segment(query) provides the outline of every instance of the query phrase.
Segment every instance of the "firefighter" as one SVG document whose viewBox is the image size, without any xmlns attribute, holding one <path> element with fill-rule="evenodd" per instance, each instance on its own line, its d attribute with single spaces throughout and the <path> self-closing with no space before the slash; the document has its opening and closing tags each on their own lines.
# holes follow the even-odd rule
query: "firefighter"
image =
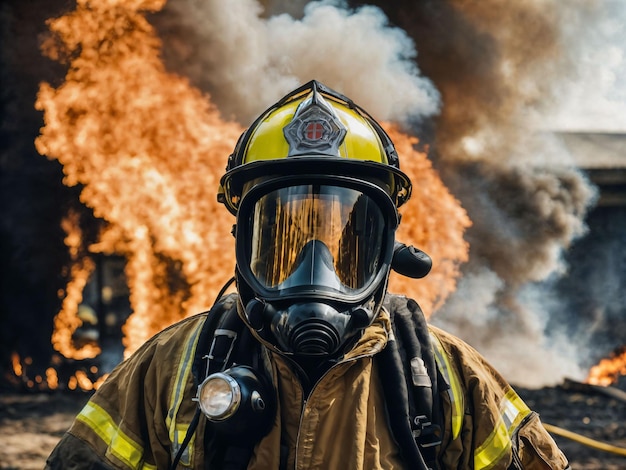
<svg viewBox="0 0 626 470">
<path fill-rule="evenodd" d="M 190 317 L 158 333 L 115 369 L 82 410 L 47 460 L 47 468 L 152 469 L 182 468 L 317 469 L 566 469 L 569 463 L 539 420 L 498 372 L 464 341 L 426 323 L 416 301 L 386 292 L 391 268 L 417 279 L 430 270 L 430 259 L 418 250 L 398 243 L 394 236 L 400 220 L 397 209 L 411 196 L 411 181 L 399 168 L 398 156 L 388 135 L 364 109 L 315 80 L 293 91 L 263 113 L 240 137 L 220 184 L 218 198 L 236 217 L 236 294 L 223 295 L 210 311 Z"/>
</svg>

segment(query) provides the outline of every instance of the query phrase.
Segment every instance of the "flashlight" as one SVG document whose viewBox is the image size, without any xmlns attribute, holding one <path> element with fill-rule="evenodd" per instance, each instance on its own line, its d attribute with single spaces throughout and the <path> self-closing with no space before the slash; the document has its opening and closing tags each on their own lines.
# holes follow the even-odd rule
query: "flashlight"
<svg viewBox="0 0 626 470">
<path fill-rule="evenodd" d="M 253 369 L 247 366 L 234 366 L 224 371 L 211 374 L 202 382 L 198 388 L 196 399 L 200 408 L 216 431 L 225 435 L 251 436 L 266 433 L 272 424 L 275 412 L 275 403 L 273 391 L 257 376 Z"/>
</svg>

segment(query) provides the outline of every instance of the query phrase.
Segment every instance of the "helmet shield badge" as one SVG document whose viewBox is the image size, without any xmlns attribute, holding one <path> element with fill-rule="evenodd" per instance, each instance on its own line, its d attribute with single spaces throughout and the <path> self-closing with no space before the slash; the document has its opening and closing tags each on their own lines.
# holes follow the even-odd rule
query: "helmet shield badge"
<svg viewBox="0 0 626 470">
<path fill-rule="evenodd" d="M 285 138 L 289 144 L 289 150 L 288 157 L 312 154 L 319 154 L 339 156 L 339 146 L 343 141 L 347 131 L 345 127 L 337 117 L 330 105 L 321 97 L 314 87 L 313 94 L 299 105 L 292 120 L 284 129 Z"/>
</svg>

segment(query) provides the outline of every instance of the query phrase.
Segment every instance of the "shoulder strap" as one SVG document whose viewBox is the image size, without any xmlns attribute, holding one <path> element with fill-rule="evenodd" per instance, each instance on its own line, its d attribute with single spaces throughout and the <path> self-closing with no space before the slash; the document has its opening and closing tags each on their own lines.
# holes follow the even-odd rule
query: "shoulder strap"
<svg viewBox="0 0 626 470">
<path fill-rule="evenodd" d="M 231 294 L 223 297 L 220 292 L 218 299 L 211 309 L 206 313 L 207 317 L 199 333 L 192 364 L 192 371 L 195 388 L 211 373 L 223 370 L 227 367 L 235 346 L 235 342 L 243 328 L 243 322 L 238 318 L 237 309 L 237 294 Z M 230 448 L 224 445 L 206 445 L 211 441 L 215 444 L 219 437 L 205 429 L 204 437 L 205 457 L 205 467 L 208 461 L 220 460 L 223 465 L 219 468 L 230 469 L 246 468 L 247 461 L 243 462 L 238 459 L 234 465 L 224 465 L 230 454 L 239 454 L 235 452 L 229 452 Z M 200 419 L 201 412 L 198 407 L 187 429 L 183 441 L 175 446 L 170 470 L 177 468 L 179 462 L 185 458 L 189 444 L 195 433 Z"/>
<path fill-rule="evenodd" d="M 225 313 L 233 308 L 236 304 L 236 295 L 221 296 L 221 292 L 218 299 L 208 312 L 205 312 L 206 318 L 200 330 L 194 337 L 198 338 L 186 346 L 191 351 L 192 357 L 191 369 L 194 386 L 197 387 L 204 377 L 203 367 L 204 359 L 208 346 L 212 340 L 213 333 L 216 327 L 223 319 Z M 174 439 L 172 448 L 173 454 L 173 458 L 170 469 L 176 468 L 179 461 L 188 462 L 189 458 L 188 447 L 199 423 L 200 415 L 200 411 L 198 407 L 190 423 L 185 428 L 184 437 L 180 443 L 178 438 Z M 183 386 L 182 381 L 188 380 L 188 376 L 184 374 L 177 374 L 177 383 L 174 390 L 181 390 Z M 173 424 L 175 429 L 179 426 L 178 422 Z"/>
<path fill-rule="evenodd" d="M 211 311 L 203 328 L 196 353 L 195 364 L 195 372 L 199 383 L 211 374 L 224 371 L 234 364 L 256 366 L 259 349 L 252 344 L 250 331 L 238 315 L 237 306 L 238 298 L 235 293 L 222 298 Z M 210 468 L 217 463 L 219 468 L 226 470 L 238 470 L 246 468 L 252 454 L 255 443 L 233 442 L 220 436 L 206 427 L 204 435 L 206 467 Z M 204 369 L 201 375 L 197 374 L 202 368 L 204 364 Z"/>
<path fill-rule="evenodd" d="M 207 376 L 207 358 L 211 355 L 211 351 L 214 347 L 215 340 L 214 335 L 218 330 L 226 330 L 224 323 L 227 322 L 226 318 L 237 314 L 236 307 L 237 298 L 236 294 L 230 294 L 219 299 L 209 311 L 205 322 L 201 330 L 195 354 L 193 368 L 194 377 L 197 386 Z M 227 359 L 226 355 L 222 353 L 224 342 L 221 341 L 217 351 L 219 356 L 217 362 L 221 359 L 225 361 Z M 226 327 L 231 327 L 232 319 Z"/>
<path fill-rule="evenodd" d="M 232 306 L 224 311 L 213 332 L 211 345 L 208 354 L 203 357 L 206 359 L 206 369 L 205 376 L 215 372 L 220 372 L 224 370 L 232 364 L 232 356 L 235 348 L 235 344 L 244 331 L 245 327 L 237 312 L 236 301 Z"/>
<path fill-rule="evenodd" d="M 396 437 L 401 446 L 415 448 L 425 463 L 425 468 L 437 468 L 437 450 L 441 443 L 442 429 L 442 415 L 438 393 L 440 384 L 439 376 L 426 322 L 421 309 L 415 301 L 400 296 L 388 295 L 384 303 L 390 315 L 394 334 L 385 350 L 390 350 L 380 357 L 385 361 L 386 377 L 382 377 L 390 414 L 391 426 L 395 428 L 395 434 L 409 434 L 410 439 Z M 391 410 L 400 406 L 397 400 L 404 404 L 402 410 Z M 414 451 L 403 449 L 403 453 L 413 454 Z M 402 391 L 404 396 L 397 396 Z"/>
</svg>

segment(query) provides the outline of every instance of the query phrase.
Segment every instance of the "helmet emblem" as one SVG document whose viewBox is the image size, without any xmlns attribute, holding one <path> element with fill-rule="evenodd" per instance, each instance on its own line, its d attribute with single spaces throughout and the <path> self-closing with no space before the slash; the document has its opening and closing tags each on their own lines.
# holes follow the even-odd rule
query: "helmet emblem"
<svg viewBox="0 0 626 470">
<path fill-rule="evenodd" d="M 321 96 L 314 86 L 312 95 L 306 99 L 298 106 L 292 120 L 283 130 L 286 139 L 289 144 L 289 157 L 294 156 L 316 154 L 339 156 L 339 147 L 342 143 L 347 131 L 337 116 L 334 110 Z"/>
<path fill-rule="evenodd" d="M 324 135 L 328 129 L 325 129 L 323 120 L 322 122 L 310 122 L 306 123 L 304 134 L 305 140 L 310 141 L 316 141 L 323 138 Z"/>
</svg>

